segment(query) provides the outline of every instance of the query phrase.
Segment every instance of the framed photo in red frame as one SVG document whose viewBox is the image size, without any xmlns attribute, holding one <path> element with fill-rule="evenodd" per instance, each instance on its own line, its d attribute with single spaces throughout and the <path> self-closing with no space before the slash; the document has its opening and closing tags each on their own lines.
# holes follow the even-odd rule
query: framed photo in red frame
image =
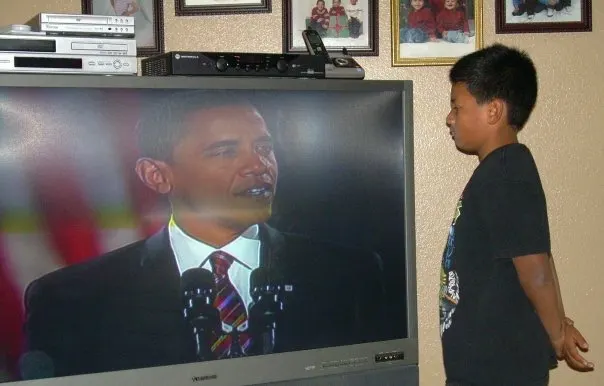
<svg viewBox="0 0 604 386">
<path fill-rule="evenodd" d="M 137 44 L 137 57 L 146 57 L 164 53 L 163 0 L 82 0 L 82 14 L 117 16 L 133 16 L 135 19 L 135 32 Z"/>
<path fill-rule="evenodd" d="M 500 34 L 511 33 L 537 33 L 560 32 L 592 32 L 592 0 L 496 0 L 495 4 L 496 12 L 496 33 Z"/>
</svg>

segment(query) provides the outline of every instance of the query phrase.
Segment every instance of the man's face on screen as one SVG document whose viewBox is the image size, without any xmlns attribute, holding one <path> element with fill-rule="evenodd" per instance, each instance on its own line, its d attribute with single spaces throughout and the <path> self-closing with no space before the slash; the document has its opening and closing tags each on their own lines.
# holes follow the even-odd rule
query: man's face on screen
<svg viewBox="0 0 604 386">
<path fill-rule="evenodd" d="M 196 216 L 202 216 L 204 220 L 212 219 L 220 222 L 227 226 L 246 227 L 268 220 L 277 184 L 278 168 L 273 149 L 272 141 L 264 120 L 255 109 L 245 106 L 226 106 L 207 109 L 201 109 L 189 114 L 183 123 L 186 127 L 185 133 L 174 148 L 172 162 L 170 162 L 171 200 L 175 210 L 185 211 Z"/>
</svg>

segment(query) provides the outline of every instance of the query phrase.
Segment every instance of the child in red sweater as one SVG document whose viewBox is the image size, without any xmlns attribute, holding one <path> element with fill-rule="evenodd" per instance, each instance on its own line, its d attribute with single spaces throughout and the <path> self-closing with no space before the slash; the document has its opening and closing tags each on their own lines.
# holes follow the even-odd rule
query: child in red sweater
<svg viewBox="0 0 604 386">
<path fill-rule="evenodd" d="M 311 15 L 310 27 L 319 33 L 321 36 L 325 36 L 328 28 L 330 20 L 329 11 L 325 4 L 325 0 L 316 0 L 316 6 L 312 8 Z"/>
<path fill-rule="evenodd" d="M 436 41 L 436 23 L 432 11 L 424 6 L 424 0 L 410 0 L 411 11 L 409 12 L 407 26 L 400 29 L 400 39 L 401 43 L 424 43 L 428 41 Z"/>
<path fill-rule="evenodd" d="M 464 12 L 459 5 L 457 0 L 445 0 L 444 9 L 440 11 L 436 18 L 436 25 L 437 31 L 442 37 L 446 41 L 454 43 L 468 43 L 470 34 L 468 21 Z"/>
</svg>

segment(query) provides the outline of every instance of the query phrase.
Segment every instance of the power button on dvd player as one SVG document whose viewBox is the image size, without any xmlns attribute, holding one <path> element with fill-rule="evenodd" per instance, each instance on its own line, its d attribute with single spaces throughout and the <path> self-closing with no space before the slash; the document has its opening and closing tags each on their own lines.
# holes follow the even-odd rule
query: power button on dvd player
<svg viewBox="0 0 604 386">
<path fill-rule="evenodd" d="M 120 60 L 118 59 L 117 59 L 113 61 L 113 65 L 115 69 L 118 69 L 122 67 L 122 64 Z"/>
</svg>

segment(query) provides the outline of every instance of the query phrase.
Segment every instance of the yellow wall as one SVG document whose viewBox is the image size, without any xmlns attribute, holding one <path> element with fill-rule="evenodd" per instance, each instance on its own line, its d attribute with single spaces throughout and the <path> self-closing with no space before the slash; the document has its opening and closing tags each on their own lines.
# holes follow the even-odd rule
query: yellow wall
<svg viewBox="0 0 604 386">
<path fill-rule="evenodd" d="M 602 21 L 604 17 L 604 1 L 593 0 L 593 33 L 495 35 L 493 0 L 484 0 L 484 44 L 500 42 L 526 49 L 534 59 L 540 75 L 540 93 L 537 107 L 521 138 L 534 151 L 548 199 L 554 253 L 556 257 L 567 313 L 574 319 L 593 347 L 588 356 L 599 366 L 604 366 L 604 257 L 603 253 L 604 211 L 604 103 L 604 31 Z M 418 285 L 419 296 L 420 372 L 422 386 L 443 385 L 443 375 L 438 331 L 437 298 L 440 259 L 456 199 L 476 163 L 475 159 L 457 153 L 449 137 L 445 122 L 449 101 L 448 67 L 391 68 L 390 13 L 390 0 L 379 0 L 380 24 L 380 57 L 360 58 L 369 79 L 410 79 L 414 81 L 415 99 L 415 128 Z M 166 50 L 246 51 L 281 52 L 282 22 L 281 0 L 274 0 L 272 14 L 241 16 L 218 16 L 174 17 L 174 0 L 164 0 Z M 0 0 L 0 25 L 22 23 L 42 11 L 57 12 L 61 11 L 80 12 L 80 0 Z M 553 375 L 552 386 L 591 386 L 604 385 L 604 370 L 598 369 L 592 374 L 573 373 L 563 364 Z"/>
</svg>

